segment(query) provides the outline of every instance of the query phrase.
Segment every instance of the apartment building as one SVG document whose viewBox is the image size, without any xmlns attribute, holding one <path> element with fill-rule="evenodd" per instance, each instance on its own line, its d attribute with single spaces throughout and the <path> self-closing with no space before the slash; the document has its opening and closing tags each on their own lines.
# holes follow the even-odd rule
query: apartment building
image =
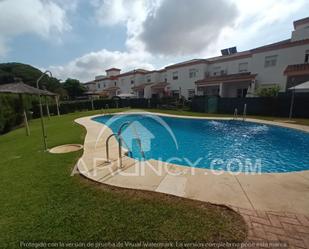
<svg viewBox="0 0 309 249">
<path fill-rule="evenodd" d="M 205 59 L 195 59 L 171 65 L 159 70 L 150 71 L 139 69 L 128 72 L 122 73 L 120 69 L 114 68 L 106 70 L 106 76 L 97 76 L 95 80 L 88 84 L 96 88 L 94 92 L 100 92 L 110 97 L 121 94 L 133 94 L 137 97 L 142 98 L 153 98 L 167 96 L 182 96 L 187 99 L 196 95 L 217 95 L 223 97 L 250 97 L 255 95 L 258 89 L 263 88 L 279 87 L 282 92 L 286 91 L 291 87 L 309 80 L 309 17 L 294 22 L 294 30 L 292 31 L 291 38 L 275 43 L 245 51 L 238 52 L 236 47 L 221 50 L 221 55 L 216 57 Z"/>
</svg>

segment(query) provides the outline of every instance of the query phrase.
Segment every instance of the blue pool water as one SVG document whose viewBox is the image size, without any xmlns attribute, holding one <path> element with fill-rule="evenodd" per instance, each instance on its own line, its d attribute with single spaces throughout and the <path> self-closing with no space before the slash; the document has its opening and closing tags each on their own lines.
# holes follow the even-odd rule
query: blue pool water
<svg viewBox="0 0 309 249">
<path fill-rule="evenodd" d="M 94 118 L 95 121 L 106 124 L 116 133 L 123 122 L 131 121 L 131 124 L 123 130 L 123 138 L 134 158 L 142 159 L 141 149 L 137 139 L 140 138 L 142 142 L 141 146 L 145 154 L 145 159 L 154 159 L 165 162 L 169 162 L 181 165 L 218 170 L 250 172 L 288 172 L 305 170 L 309 170 L 309 134 L 301 131 L 280 127 L 249 122 L 221 120 L 213 120 L 181 118 L 139 114 L 132 114 L 128 115 L 107 115 Z"/>
</svg>

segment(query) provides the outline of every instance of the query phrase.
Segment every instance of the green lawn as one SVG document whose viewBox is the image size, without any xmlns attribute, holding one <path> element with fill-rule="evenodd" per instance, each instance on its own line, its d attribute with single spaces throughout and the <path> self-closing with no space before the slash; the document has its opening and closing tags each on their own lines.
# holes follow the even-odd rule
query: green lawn
<svg viewBox="0 0 309 249">
<path fill-rule="evenodd" d="M 93 183 L 78 175 L 71 177 L 70 175 L 76 161 L 81 156 L 81 152 L 55 155 L 42 151 L 42 144 L 40 124 L 39 120 L 34 120 L 30 122 L 31 136 L 26 138 L 24 129 L 18 129 L 0 137 L 0 204 L 0 248 L 19 248 L 19 241 L 38 241 L 42 240 L 57 241 L 78 241 L 129 240 L 195 240 L 222 241 L 226 240 L 241 241 L 246 237 L 246 228 L 244 222 L 239 215 L 227 208 L 149 192 L 119 189 Z M 53 117 L 49 120 L 45 120 L 49 147 L 70 143 L 82 143 L 86 130 L 73 122 L 77 117 L 95 114 L 99 112 L 85 112 Z"/>
</svg>

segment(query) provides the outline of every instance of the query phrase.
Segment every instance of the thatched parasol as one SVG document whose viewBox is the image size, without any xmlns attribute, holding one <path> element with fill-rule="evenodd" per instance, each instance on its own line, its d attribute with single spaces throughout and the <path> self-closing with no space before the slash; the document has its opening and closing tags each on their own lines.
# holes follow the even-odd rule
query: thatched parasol
<svg viewBox="0 0 309 249">
<path fill-rule="evenodd" d="M 30 86 L 21 82 L 16 82 L 18 83 L 12 83 L 0 85 L 0 93 L 17 94 L 19 95 L 20 101 L 22 106 L 25 123 L 27 134 L 29 137 L 30 133 L 27 117 L 26 112 L 23 107 L 22 95 L 24 94 L 31 95 L 35 95 L 48 96 L 55 97 L 57 108 L 58 115 L 60 114 L 59 111 L 58 99 L 58 95 L 54 93 L 50 92 L 46 90 L 37 89 L 37 88 Z M 47 112 L 49 115 L 49 109 L 47 104 Z"/>
</svg>

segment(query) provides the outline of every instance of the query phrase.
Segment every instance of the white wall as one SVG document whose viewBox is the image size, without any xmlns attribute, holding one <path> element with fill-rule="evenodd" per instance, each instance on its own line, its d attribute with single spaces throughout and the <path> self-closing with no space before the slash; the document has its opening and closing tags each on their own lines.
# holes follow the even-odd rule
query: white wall
<svg viewBox="0 0 309 249">
<path fill-rule="evenodd" d="M 84 85 L 88 90 L 89 91 L 96 91 L 96 84 L 94 83 L 90 83 L 88 84 L 84 84 Z"/>
<path fill-rule="evenodd" d="M 214 76 L 215 68 L 220 66 L 221 70 L 227 70 L 225 71 L 229 74 L 235 74 L 240 73 L 239 70 L 239 64 L 242 63 L 248 63 L 248 72 L 251 72 L 252 68 L 252 59 L 250 56 L 249 58 L 245 58 L 232 60 L 223 62 L 219 62 L 213 63 L 208 66 L 208 70 L 207 70 L 210 75 L 210 76 Z"/>
<path fill-rule="evenodd" d="M 118 82 L 117 86 L 121 87 L 120 88 L 121 93 L 126 93 L 130 94 L 130 93 L 134 94 L 134 92 L 132 89 L 132 87 L 140 85 L 145 83 L 144 76 L 145 75 L 138 73 L 137 73 L 129 75 L 121 76 L 118 78 Z M 131 80 L 135 81 L 133 82 L 135 83 L 131 84 Z"/>
<path fill-rule="evenodd" d="M 248 87 L 248 83 L 244 82 L 245 83 L 228 83 L 223 85 L 222 88 L 222 97 L 237 97 L 237 90 L 242 88 L 243 89 L 247 88 Z"/>
<path fill-rule="evenodd" d="M 292 32 L 292 41 L 297 41 L 307 39 L 309 39 L 309 27 L 305 28 L 301 30 L 297 30 Z"/>
<path fill-rule="evenodd" d="M 265 52 L 253 54 L 252 61 L 252 68 L 251 72 L 254 74 L 258 74 L 256 79 L 257 87 L 264 85 L 278 84 L 281 90 L 285 92 L 286 82 L 287 80 L 285 74 L 284 76 L 284 71 L 288 65 L 296 64 L 300 64 L 304 63 L 305 55 L 305 51 L 309 49 L 309 43 L 308 45 L 298 46 Z M 265 56 L 278 55 L 277 60 L 277 64 L 273 67 L 269 67 L 265 68 Z"/>
<path fill-rule="evenodd" d="M 108 70 L 110 71 L 106 71 L 106 73 L 107 77 L 116 76 L 120 74 L 120 71 L 118 70 Z"/>
<path fill-rule="evenodd" d="M 119 84 L 117 85 L 120 87 L 120 91 L 122 94 L 129 93 L 127 94 L 131 93 L 131 78 L 135 79 L 134 78 L 134 77 L 131 76 L 133 75 L 129 75 L 127 76 L 120 76 L 118 79 Z"/>
<path fill-rule="evenodd" d="M 195 64 L 195 65 L 179 67 L 177 68 L 167 69 L 167 82 L 171 84 L 170 87 L 171 91 L 175 90 L 179 90 L 179 87 L 181 87 L 181 95 L 185 97 L 186 98 L 188 98 L 188 90 L 191 89 L 195 89 L 195 81 L 199 80 L 204 78 L 206 69 L 206 63 L 202 63 L 198 64 Z M 197 73 L 195 78 L 191 78 L 189 77 L 189 73 L 190 69 L 196 69 Z M 177 80 L 173 80 L 173 72 L 177 72 L 176 71 L 178 72 L 178 78 Z"/>
<path fill-rule="evenodd" d="M 290 40 L 294 41 L 297 41 L 305 39 L 309 39 L 309 22 L 304 22 L 306 23 L 300 24 L 297 25 L 295 30 L 292 33 L 292 39 Z"/>
<path fill-rule="evenodd" d="M 151 86 L 149 85 L 145 87 L 144 90 L 144 98 L 147 98 L 148 99 L 152 97 L 152 93 Z"/>
<path fill-rule="evenodd" d="M 143 83 L 141 84 L 150 83 L 156 83 L 161 82 L 162 74 L 162 73 L 155 71 L 156 72 L 151 72 L 144 75 L 143 76 Z M 150 82 L 147 81 L 148 78 L 150 78 Z M 163 79 L 162 81 L 164 81 Z"/>
</svg>

